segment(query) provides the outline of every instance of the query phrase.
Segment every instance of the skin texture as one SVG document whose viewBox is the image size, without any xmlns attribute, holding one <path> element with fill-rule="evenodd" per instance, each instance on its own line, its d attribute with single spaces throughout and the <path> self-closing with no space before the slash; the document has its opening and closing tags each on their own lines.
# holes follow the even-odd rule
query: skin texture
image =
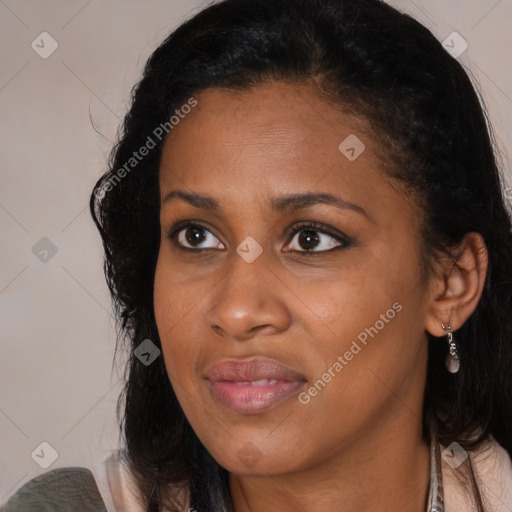
<svg viewBox="0 0 512 512">
<path fill-rule="evenodd" d="M 405 190 L 391 185 L 382 171 L 368 124 L 322 99 L 312 86 L 270 83 L 245 91 L 207 90 L 195 95 L 199 105 L 171 131 L 164 145 L 160 173 L 161 198 L 173 190 L 210 196 L 222 206 L 220 213 L 198 208 L 179 198 L 161 203 L 162 237 L 155 278 L 154 299 L 156 319 L 169 378 L 185 413 L 197 435 L 216 460 L 231 472 L 230 485 L 236 512 L 291 511 L 316 511 L 368 512 L 378 510 L 425 511 L 429 481 L 429 452 L 420 434 L 427 361 L 427 332 L 442 337 L 441 322 L 450 323 L 455 334 L 475 308 L 480 297 L 486 268 L 486 251 L 480 236 L 470 234 L 461 246 L 462 256 L 457 265 L 447 259 L 438 259 L 435 273 L 427 281 L 421 272 L 419 234 L 420 212 Z M 223 406 L 213 398 L 204 372 L 212 364 L 225 359 L 271 358 L 304 375 L 306 392 L 349 349 L 362 331 L 373 326 L 397 302 L 401 308 L 362 348 L 306 405 L 295 396 L 257 414 L 241 414 Z M 311 192 L 332 193 L 362 208 L 366 213 L 318 203 L 305 209 L 273 212 L 269 203 L 274 197 Z M 293 236 L 289 229 L 303 221 L 320 223 L 350 238 L 347 245 L 312 227 L 318 243 L 304 242 L 304 230 Z M 186 227 L 172 240 L 165 236 L 178 221 L 195 220 L 205 228 L 203 240 L 195 244 L 203 251 L 179 249 L 179 243 L 194 248 Z M 337 148 L 352 133 L 366 145 L 361 155 L 352 162 Z M 262 253 L 249 264 L 235 250 L 249 235 L 262 247 Z"/>
</svg>

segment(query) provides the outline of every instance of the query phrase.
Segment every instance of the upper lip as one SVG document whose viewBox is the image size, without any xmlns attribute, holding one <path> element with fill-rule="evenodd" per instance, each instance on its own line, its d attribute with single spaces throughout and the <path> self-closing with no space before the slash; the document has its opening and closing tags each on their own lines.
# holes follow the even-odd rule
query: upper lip
<svg viewBox="0 0 512 512">
<path fill-rule="evenodd" d="M 255 358 L 248 360 L 232 359 L 219 362 L 209 367 L 206 373 L 206 378 L 212 382 L 221 381 L 230 381 L 249 382 L 264 379 L 270 379 L 290 381 L 306 381 L 305 376 L 274 360 L 266 358 Z"/>
</svg>

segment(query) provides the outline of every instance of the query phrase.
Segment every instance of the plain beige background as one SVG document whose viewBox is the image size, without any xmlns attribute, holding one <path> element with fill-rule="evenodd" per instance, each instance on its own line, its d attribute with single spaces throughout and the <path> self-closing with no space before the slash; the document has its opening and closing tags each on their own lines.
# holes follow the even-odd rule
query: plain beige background
<svg viewBox="0 0 512 512">
<path fill-rule="evenodd" d="M 98 0 L 46 1 L 0 0 L 0 129 L 1 151 L 0 178 L 0 227 L 2 235 L 0 250 L 0 312 L 1 332 L 0 385 L 0 504 L 25 482 L 44 471 L 38 462 L 50 461 L 54 450 L 59 455 L 47 469 L 88 463 L 102 458 L 118 446 L 114 404 L 121 388 L 119 373 L 111 370 L 115 336 L 109 296 L 102 273 L 102 246 L 87 209 L 91 188 L 104 169 L 106 157 L 115 140 L 117 127 L 127 109 L 128 96 L 152 50 L 172 29 L 208 2 L 201 0 L 102 1 Z M 392 0 L 392 4 L 408 12 L 428 26 L 442 42 L 456 30 L 469 44 L 468 49 L 458 58 L 471 71 L 485 99 L 501 150 L 508 183 L 512 183 L 509 157 L 512 146 L 512 71 L 510 63 L 511 45 L 512 0 Z M 53 43 L 59 47 L 46 59 L 39 55 L 50 50 Z M 40 33 L 48 32 L 55 42 Z M 512 188 L 506 192 L 512 199 Z"/>
</svg>

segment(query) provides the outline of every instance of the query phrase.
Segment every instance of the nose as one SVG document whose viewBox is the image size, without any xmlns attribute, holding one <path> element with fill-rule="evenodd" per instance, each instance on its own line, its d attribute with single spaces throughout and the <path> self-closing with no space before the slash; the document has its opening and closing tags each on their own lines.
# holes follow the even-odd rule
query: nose
<svg viewBox="0 0 512 512">
<path fill-rule="evenodd" d="M 276 276 L 276 270 L 271 270 L 263 252 L 253 263 L 248 263 L 235 252 L 228 263 L 229 267 L 227 274 L 213 292 L 213 302 L 207 313 L 207 320 L 212 330 L 224 337 L 239 341 L 249 340 L 255 336 L 275 334 L 285 330 L 290 326 L 291 316 L 284 299 L 285 295 L 281 281 Z"/>
</svg>

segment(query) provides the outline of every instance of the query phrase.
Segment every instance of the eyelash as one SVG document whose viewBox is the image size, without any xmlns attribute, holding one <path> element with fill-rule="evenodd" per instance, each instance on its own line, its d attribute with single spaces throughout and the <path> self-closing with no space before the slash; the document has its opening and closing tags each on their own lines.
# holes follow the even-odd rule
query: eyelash
<svg viewBox="0 0 512 512">
<path fill-rule="evenodd" d="M 320 251 L 290 251 L 293 252 L 297 252 L 301 254 L 312 255 L 329 253 L 335 250 L 346 248 L 350 243 L 350 239 L 342 234 L 327 226 L 316 222 L 303 222 L 293 227 L 293 228 L 288 235 L 290 241 L 294 238 L 296 234 L 305 231 L 311 231 L 316 232 L 330 236 L 335 240 L 341 244 L 328 250 Z"/>
<path fill-rule="evenodd" d="M 328 250 L 318 251 L 300 251 L 294 250 L 288 251 L 308 255 L 323 254 L 348 247 L 352 241 L 350 238 L 340 233 L 325 225 L 315 222 L 303 222 L 293 227 L 288 234 L 288 238 L 291 242 L 297 233 L 304 231 L 312 231 L 328 235 L 341 244 Z M 197 253 L 208 250 L 218 250 L 213 248 L 195 249 L 185 247 L 177 242 L 176 235 L 186 228 L 195 227 L 202 229 L 211 233 L 209 229 L 198 222 L 190 221 L 183 221 L 172 227 L 166 235 L 179 249 L 186 251 Z"/>
</svg>

